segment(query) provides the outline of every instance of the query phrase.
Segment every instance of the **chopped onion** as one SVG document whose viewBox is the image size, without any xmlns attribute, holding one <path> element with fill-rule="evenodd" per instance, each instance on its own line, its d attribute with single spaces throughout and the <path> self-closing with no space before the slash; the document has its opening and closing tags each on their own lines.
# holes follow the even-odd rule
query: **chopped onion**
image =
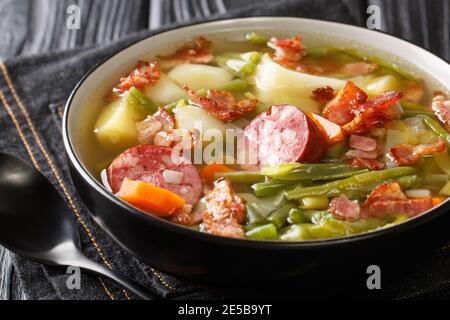
<svg viewBox="0 0 450 320">
<path fill-rule="evenodd" d="M 410 198 L 426 198 L 431 196 L 431 191 L 427 189 L 411 189 L 405 191 L 406 196 Z"/>
<path fill-rule="evenodd" d="M 183 178 L 184 174 L 181 172 L 176 171 L 172 170 L 164 170 L 162 174 L 163 176 L 164 181 L 169 184 L 174 184 L 178 185 L 182 183 Z"/>
</svg>

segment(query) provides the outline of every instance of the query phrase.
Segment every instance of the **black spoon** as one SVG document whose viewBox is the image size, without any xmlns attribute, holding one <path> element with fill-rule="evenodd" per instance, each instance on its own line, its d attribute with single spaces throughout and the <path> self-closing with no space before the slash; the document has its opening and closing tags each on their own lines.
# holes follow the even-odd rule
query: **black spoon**
<svg viewBox="0 0 450 320">
<path fill-rule="evenodd" d="M 158 299 L 155 295 L 149 292 L 140 285 L 98 263 L 92 261 L 83 255 L 80 249 L 80 241 L 76 226 L 75 219 L 66 204 L 51 183 L 35 168 L 17 157 L 0 152 L 0 244 L 14 252 L 28 258 L 44 264 L 66 266 L 76 266 L 104 276 L 118 283 L 142 299 L 149 300 Z"/>
</svg>

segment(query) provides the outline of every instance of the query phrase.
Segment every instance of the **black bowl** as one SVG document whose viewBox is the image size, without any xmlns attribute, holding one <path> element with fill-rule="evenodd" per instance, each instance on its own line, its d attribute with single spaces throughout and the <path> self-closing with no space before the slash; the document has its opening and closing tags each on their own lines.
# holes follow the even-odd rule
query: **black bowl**
<svg viewBox="0 0 450 320">
<path fill-rule="evenodd" d="M 124 54 L 125 49 L 107 59 L 92 70 L 82 79 L 72 93 L 67 103 L 63 123 L 63 136 L 73 182 L 81 197 L 94 218 L 122 247 L 141 260 L 165 272 L 201 283 L 215 283 L 221 285 L 240 285 L 245 282 L 258 283 L 263 286 L 275 283 L 282 283 L 320 269 L 339 273 L 346 269 L 359 270 L 369 263 L 376 264 L 388 261 L 403 262 L 406 257 L 416 256 L 421 248 L 426 248 L 446 234 L 445 229 L 448 225 L 449 215 L 445 215 L 450 206 L 447 202 L 422 215 L 396 226 L 350 237 L 313 241 L 295 242 L 255 241 L 224 238 L 202 233 L 170 223 L 164 220 L 144 214 L 120 200 L 107 191 L 85 168 L 70 135 L 71 112 L 78 94 L 80 89 L 103 66 L 119 54 Z M 299 23 L 305 25 L 322 25 L 328 28 L 346 30 L 362 36 L 374 37 L 399 44 L 416 53 L 444 65 L 448 74 L 450 68 L 446 63 L 422 49 L 393 37 L 364 29 L 327 22 L 304 19 L 284 18 L 277 17 L 228 20 L 197 25 L 179 30 L 203 34 L 212 26 L 218 25 L 228 30 L 240 24 L 247 30 L 255 30 L 257 25 L 264 25 L 269 21 L 277 21 L 287 25 Z M 131 47 L 142 44 L 153 37 L 134 43 Z M 158 34 L 158 38 L 167 35 L 171 32 Z"/>
</svg>

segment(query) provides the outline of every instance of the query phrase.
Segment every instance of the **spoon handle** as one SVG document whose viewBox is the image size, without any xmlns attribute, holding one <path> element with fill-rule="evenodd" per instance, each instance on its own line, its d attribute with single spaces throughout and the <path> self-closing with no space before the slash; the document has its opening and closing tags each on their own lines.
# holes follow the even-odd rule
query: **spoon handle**
<svg viewBox="0 0 450 320">
<path fill-rule="evenodd" d="M 160 298 L 155 295 L 139 284 L 132 280 L 96 262 L 92 261 L 87 258 L 83 256 L 83 258 L 77 261 L 78 266 L 84 269 L 106 277 L 116 282 L 133 293 L 133 294 L 143 300 L 159 300 Z"/>
</svg>

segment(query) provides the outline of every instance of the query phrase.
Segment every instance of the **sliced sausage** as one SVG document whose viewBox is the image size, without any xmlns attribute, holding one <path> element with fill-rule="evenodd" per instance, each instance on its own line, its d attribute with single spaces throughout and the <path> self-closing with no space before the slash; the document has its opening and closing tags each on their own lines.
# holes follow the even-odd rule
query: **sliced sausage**
<svg viewBox="0 0 450 320">
<path fill-rule="evenodd" d="M 113 193 L 117 193 L 120 189 L 124 178 L 143 181 L 158 187 L 165 188 L 179 195 L 185 200 L 187 204 L 195 204 L 199 199 L 202 193 L 202 183 L 198 172 L 194 165 L 186 161 L 179 163 L 172 162 L 172 149 L 168 147 L 148 145 L 141 145 L 129 149 L 120 154 L 111 164 L 107 170 L 107 179 Z M 177 171 L 180 178 L 175 182 L 166 178 L 168 172 L 173 175 Z"/>
<path fill-rule="evenodd" d="M 276 165 L 294 162 L 318 162 L 323 156 L 327 147 L 327 142 L 325 137 L 321 131 L 316 125 L 305 113 L 295 106 L 289 105 L 277 105 L 271 107 L 266 111 L 255 118 L 244 130 L 244 134 L 249 146 L 250 152 L 257 152 L 258 165 Z"/>
</svg>

